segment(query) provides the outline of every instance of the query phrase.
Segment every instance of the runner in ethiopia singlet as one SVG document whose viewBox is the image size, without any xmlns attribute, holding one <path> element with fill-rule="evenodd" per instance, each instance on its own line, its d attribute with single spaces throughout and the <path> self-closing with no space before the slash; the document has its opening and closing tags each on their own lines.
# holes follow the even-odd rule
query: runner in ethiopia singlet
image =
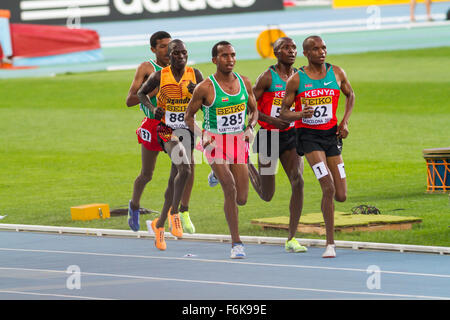
<svg viewBox="0 0 450 320">
<path fill-rule="evenodd" d="M 271 72 L 272 82 L 270 88 L 265 91 L 257 102 L 258 110 L 262 113 L 275 118 L 279 118 L 280 114 L 281 106 L 285 93 L 286 83 L 283 79 L 282 80 L 276 70 L 274 64 L 268 68 Z M 271 156 L 271 140 L 270 131 L 275 130 L 279 130 L 279 155 L 280 155 L 287 150 L 295 147 L 295 136 L 294 123 L 293 121 L 288 128 L 280 130 L 273 125 L 258 119 L 258 122 L 262 129 L 268 130 L 268 133 L 265 139 L 267 148 L 268 156 Z M 260 131 L 258 131 L 253 147 L 255 152 L 259 153 L 260 148 L 264 145 L 263 139 L 261 138 Z M 294 67 L 294 73 L 298 71 Z"/>
<path fill-rule="evenodd" d="M 240 86 L 239 92 L 235 95 L 231 95 L 223 91 L 212 74 L 209 78 L 214 87 L 215 95 L 213 102 L 210 106 L 202 105 L 202 110 L 204 115 L 203 128 L 216 141 L 216 147 L 210 153 L 206 152 L 206 156 L 210 162 L 215 158 L 219 158 L 237 163 L 247 163 L 248 153 L 248 142 L 243 140 L 243 133 L 246 127 L 248 95 L 245 85 L 242 79 L 235 71 L 234 75 L 238 78 Z"/>
<path fill-rule="evenodd" d="M 317 149 L 311 144 L 317 144 L 322 146 L 320 149 L 325 151 L 327 156 L 333 156 L 341 153 L 342 141 L 336 137 L 337 123 L 336 111 L 340 94 L 340 89 L 336 80 L 332 65 L 326 63 L 327 72 L 324 78 L 316 80 L 309 77 L 302 66 L 298 72 L 300 79 L 300 83 L 295 100 L 295 111 L 302 111 L 303 104 L 313 106 L 314 112 L 311 118 L 303 118 L 295 121 L 295 127 L 298 129 L 300 146 L 298 144 L 298 151 L 302 151 L 308 153 Z M 299 149 L 303 147 L 303 150 Z"/>
<path fill-rule="evenodd" d="M 136 131 L 138 138 L 138 142 L 144 145 L 148 150 L 153 151 L 163 151 L 157 140 L 156 128 L 160 121 L 155 119 L 152 111 L 140 102 L 140 109 L 144 112 L 145 116 L 140 126 Z M 149 61 L 153 67 L 155 72 L 156 72 L 164 68 L 155 63 L 151 58 Z M 151 97 L 150 98 L 150 102 L 155 106 L 157 106 L 157 100 L 156 95 Z"/>
<path fill-rule="evenodd" d="M 191 149 L 194 143 L 193 134 L 189 131 L 184 119 L 186 108 L 192 96 L 188 89 L 189 82 L 197 83 L 194 69 L 186 65 L 184 73 L 179 82 L 176 81 L 172 73 L 171 67 L 169 66 L 162 69 L 159 90 L 157 96 L 157 106 L 165 111 L 157 130 L 161 145 L 165 142 L 171 141 L 173 130 L 180 129 L 187 129 L 191 134 Z"/>
</svg>

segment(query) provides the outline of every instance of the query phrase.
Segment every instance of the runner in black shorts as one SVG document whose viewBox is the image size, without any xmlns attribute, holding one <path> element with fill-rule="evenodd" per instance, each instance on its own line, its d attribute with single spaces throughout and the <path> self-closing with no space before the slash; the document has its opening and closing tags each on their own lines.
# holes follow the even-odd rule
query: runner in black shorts
<svg viewBox="0 0 450 320">
<path fill-rule="evenodd" d="M 297 132 L 298 154 L 304 154 L 319 182 L 322 190 L 321 208 L 324 218 L 326 230 L 326 241 L 327 247 L 322 257 L 327 258 L 332 258 L 336 256 L 334 240 L 334 200 L 341 202 L 346 201 L 347 191 L 346 176 L 344 168 L 344 163 L 341 155 L 342 147 L 342 140 L 348 136 L 348 122 L 355 103 L 355 95 L 348 79 L 342 68 L 325 62 L 327 52 L 325 42 L 318 36 L 310 36 L 303 41 L 303 53 L 308 60 L 308 66 L 300 68 L 298 72 L 287 81 L 285 98 L 282 103 L 281 118 L 290 121 L 294 121 Z M 346 97 L 344 117 L 338 125 L 336 112 L 341 91 Z M 295 112 L 290 110 L 291 105 L 295 100 Z M 309 112 L 309 116 L 305 117 L 304 112 Z"/>
<path fill-rule="evenodd" d="M 299 244 L 295 237 L 303 205 L 303 160 L 296 152 L 296 138 L 294 124 L 283 120 L 279 118 L 282 100 L 284 96 L 287 79 L 297 71 L 293 67 L 297 54 L 296 43 L 288 37 L 278 38 L 274 45 L 274 53 L 277 58 L 277 64 L 270 67 L 257 78 L 253 91 L 258 102 L 258 121 L 261 127 L 257 134 L 253 147 L 254 152 L 258 153 L 258 170 L 252 163 L 248 162 L 250 180 L 255 190 L 263 201 L 271 201 L 275 191 L 275 179 L 277 164 L 279 159 L 290 182 L 292 190 L 289 207 L 290 212 L 289 235 L 285 245 L 285 250 L 291 252 L 306 252 L 307 248 Z"/>
<path fill-rule="evenodd" d="M 296 140 L 297 150 L 298 154 L 304 154 L 309 153 L 315 151 L 324 151 L 327 158 L 328 157 L 337 156 L 341 154 L 343 145 L 342 138 L 336 135 L 337 130 L 337 126 L 335 126 L 330 129 L 326 130 L 318 130 L 306 128 L 300 128 L 296 129 Z"/>
</svg>

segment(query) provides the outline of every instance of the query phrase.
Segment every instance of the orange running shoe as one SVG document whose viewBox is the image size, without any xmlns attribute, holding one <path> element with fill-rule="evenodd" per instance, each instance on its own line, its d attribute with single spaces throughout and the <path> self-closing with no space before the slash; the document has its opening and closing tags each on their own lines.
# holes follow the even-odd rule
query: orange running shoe
<svg viewBox="0 0 450 320">
<path fill-rule="evenodd" d="M 170 214 L 170 210 L 168 215 L 169 217 L 169 229 L 173 236 L 180 238 L 183 236 L 183 231 L 180 216 L 178 213 L 174 214 Z"/>
<path fill-rule="evenodd" d="M 164 227 L 158 228 L 156 226 L 157 220 L 158 222 L 158 218 L 157 218 L 152 221 L 151 226 L 155 235 L 155 247 L 162 251 L 166 250 L 166 243 L 164 237 Z"/>
</svg>

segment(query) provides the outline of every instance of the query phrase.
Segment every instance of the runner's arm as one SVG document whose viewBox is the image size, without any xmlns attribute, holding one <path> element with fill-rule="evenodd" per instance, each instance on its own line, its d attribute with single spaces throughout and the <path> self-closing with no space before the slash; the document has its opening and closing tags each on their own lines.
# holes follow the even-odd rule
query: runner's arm
<svg viewBox="0 0 450 320">
<path fill-rule="evenodd" d="M 283 99 L 280 114 L 280 118 L 289 122 L 296 121 L 302 118 L 310 118 L 313 113 L 313 108 L 310 106 L 305 106 L 301 112 L 295 112 L 290 110 L 291 107 L 295 100 L 297 89 L 300 83 L 300 79 L 298 73 L 296 73 L 289 78 L 286 85 L 286 89 L 285 96 Z"/>
<path fill-rule="evenodd" d="M 137 93 L 142 84 L 147 80 L 148 76 L 154 72 L 154 69 L 152 65 L 148 62 L 142 62 L 136 70 L 134 79 L 133 80 L 130 87 L 126 101 L 127 106 L 129 107 L 134 106 L 140 103 L 139 96 L 138 98 Z"/>
<path fill-rule="evenodd" d="M 148 93 L 151 92 L 159 86 L 160 82 L 160 78 L 161 72 L 159 71 L 154 73 L 147 79 L 147 80 L 138 91 L 137 95 L 138 95 L 140 102 L 148 108 L 154 113 L 155 117 L 155 119 L 160 120 L 164 114 L 164 110 L 162 108 L 158 108 L 151 103 L 147 96 Z"/>
<path fill-rule="evenodd" d="M 185 114 L 185 123 L 194 134 L 196 136 L 202 136 L 202 130 L 195 122 L 195 115 L 202 106 L 207 96 L 208 90 L 207 81 L 203 81 L 200 83 L 198 83 L 193 92 L 192 97 L 187 107 Z"/>
<path fill-rule="evenodd" d="M 340 83 L 340 88 L 346 97 L 345 108 L 344 115 L 338 127 L 336 134 L 341 138 L 345 139 L 348 135 L 349 131 L 348 130 L 348 123 L 349 119 L 354 107 L 355 101 L 355 94 L 349 81 L 343 69 L 339 67 L 335 66 L 333 68 L 335 71 L 337 78 Z"/>
<path fill-rule="evenodd" d="M 271 71 L 267 70 L 261 74 L 257 79 L 253 88 L 253 92 L 255 96 L 255 100 L 257 101 L 261 98 L 265 91 L 269 89 L 271 85 L 272 80 Z M 284 129 L 288 128 L 290 123 L 279 118 L 272 117 L 258 110 L 258 120 L 262 121 L 274 126 L 279 129 Z"/>
</svg>

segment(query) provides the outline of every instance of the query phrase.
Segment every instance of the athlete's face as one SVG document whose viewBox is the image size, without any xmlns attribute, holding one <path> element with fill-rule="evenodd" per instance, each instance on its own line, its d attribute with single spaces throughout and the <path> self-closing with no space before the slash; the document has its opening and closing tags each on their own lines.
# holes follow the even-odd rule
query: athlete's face
<svg viewBox="0 0 450 320">
<path fill-rule="evenodd" d="M 324 63 L 326 58 L 327 52 L 326 44 L 325 43 L 322 39 L 318 38 L 313 38 L 309 40 L 309 44 L 307 50 L 303 51 L 305 56 L 311 63 L 322 64 Z"/>
<path fill-rule="evenodd" d="M 236 53 L 234 48 L 230 45 L 219 45 L 217 49 L 218 49 L 218 53 L 216 57 L 213 58 L 213 63 L 215 63 L 219 71 L 226 73 L 232 72 L 236 62 Z"/>
<path fill-rule="evenodd" d="M 170 51 L 169 49 L 169 54 L 170 62 L 171 66 L 175 68 L 180 69 L 184 68 L 187 64 L 188 56 L 187 50 L 184 44 L 185 43 L 177 43 L 177 42 L 172 44 L 172 47 Z"/>
<path fill-rule="evenodd" d="M 275 54 L 280 62 L 288 64 L 294 64 L 297 56 L 297 47 L 294 41 L 290 39 L 284 39 L 286 40 L 282 40 L 282 42 L 278 49 L 278 50 Z"/>
<path fill-rule="evenodd" d="M 162 65 L 166 66 L 169 64 L 168 47 L 169 42 L 173 39 L 169 38 L 163 38 L 165 39 L 161 39 L 157 40 L 157 43 L 155 48 L 151 48 L 152 52 L 155 54 L 157 61 L 161 63 Z"/>
</svg>

